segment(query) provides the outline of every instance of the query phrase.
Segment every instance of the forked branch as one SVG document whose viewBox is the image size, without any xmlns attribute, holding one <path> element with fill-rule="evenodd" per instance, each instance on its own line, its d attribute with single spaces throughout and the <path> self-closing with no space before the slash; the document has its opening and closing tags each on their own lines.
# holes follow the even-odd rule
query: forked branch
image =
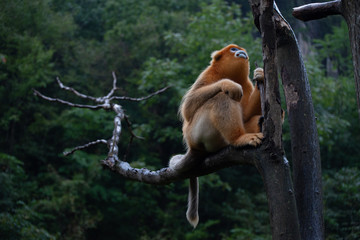
<svg viewBox="0 0 360 240">
<path fill-rule="evenodd" d="M 63 152 L 66 157 L 76 151 L 81 150 L 100 143 L 107 144 L 109 145 L 109 156 L 118 156 L 118 147 L 117 145 L 119 141 L 122 128 L 121 121 L 125 119 L 131 134 L 131 138 L 135 137 L 141 139 L 141 137 L 136 136 L 133 132 L 131 127 L 131 123 L 120 105 L 112 102 L 114 100 L 119 100 L 140 101 L 148 99 L 161 93 L 167 90 L 169 86 L 163 88 L 147 96 L 142 97 L 138 98 L 122 96 L 114 96 L 115 92 L 119 89 L 117 86 L 117 79 L 115 73 L 112 73 L 113 79 L 113 83 L 112 88 L 106 96 L 100 97 L 95 97 L 91 96 L 81 93 L 73 88 L 68 86 L 64 85 L 57 76 L 56 80 L 58 84 L 61 89 L 68 91 L 81 98 L 93 101 L 98 104 L 93 105 L 79 104 L 71 102 L 58 98 L 49 97 L 45 95 L 34 89 L 33 91 L 35 95 L 48 101 L 52 102 L 56 102 L 72 107 L 82 108 L 86 108 L 94 110 L 103 109 L 108 110 L 112 110 L 116 113 L 114 120 L 114 129 L 112 137 L 110 140 L 100 139 L 96 140 L 80 146 L 78 146 L 67 152 Z"/>
<path fill-rule="evenodd" d="M 160 94 L 167 90 L 169 86 L 163 88 L 146 96 L 137 98 L 124 96 L 118 96 L 114 95 L 119 88 L 116 86 L 117 80 L 115 73 L 113 73 L 113 84 L 112 88 L 106 96 L 100 97 L 95 97 L 84 94 L 74 89 L 63 84 L 59 78 L 56 79 L 60 88 L 70 92 L 79 97 L 85 99 L 95 102 L 95 105 L 89 105 L 79 104 L 56 98 L 48 97 L 36 90 L 33 90 L 35 95 L 48 101 L 61 103 L 71 107 L 86 108 L 94 110 L 102 109 L 115 111 L 114 123 L 114 127 L 112 136 L 109 140 L 99 139 L 80 146 L 78 146 L 63 154 L 67 156 L 77 151 L 99 144 L 107 144 L 109 150 L 107 158 L 102 161 L 102 165 L 128 179 L 151 184 L 167 184 L 181 179 L 185 179 L 194 176 L 199 176 L 209 174 L 223 168 L 241 164 L 254 164 L 253 161 L 258 153 L 258 149 L 242 149 L 241 151 L 232 147 L 225 148 L 220 152 L 203 160 L 197 167 L 186 172 L 175 172 L 169 168 L 165 168 L 155 171 L 144 168 L 140 169 L 131 167 L 130 164 L 124 161 L 119 158 L 119 150 L 118 146 L 122 130 L 122 122 L 125 120 L 131 135 L 131 139 L 138 138 L 132 130 L 132 125 L 125 113 L 121 105 L 112 102 L 116 100 L 143 101 Z M 186 155 L 177 155 L 173 158 L 190 158 Z"/>
</svg>

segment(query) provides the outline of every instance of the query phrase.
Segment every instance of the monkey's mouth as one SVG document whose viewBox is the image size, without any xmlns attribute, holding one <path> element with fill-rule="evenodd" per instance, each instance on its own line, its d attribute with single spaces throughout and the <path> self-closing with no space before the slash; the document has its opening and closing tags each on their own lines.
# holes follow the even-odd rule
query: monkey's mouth
<svg viewBox="0 0 360 240">
<path fill-rule="evenodd" d="M 235 57 L 238 58 L 242 58 L 247 59 L 248 57 L 245 51 L 241 50 L 239 50 L 235 52 Z"/>
</svg>

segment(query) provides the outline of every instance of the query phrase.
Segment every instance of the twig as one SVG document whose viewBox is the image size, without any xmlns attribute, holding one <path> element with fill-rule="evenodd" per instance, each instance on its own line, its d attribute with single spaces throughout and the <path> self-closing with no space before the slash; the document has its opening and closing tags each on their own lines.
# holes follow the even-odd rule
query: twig
<svg viewBox="0 0 360 240">
<path fill-rule="evenodd" d="M 131 135 L 130 138 L 125 154 L 123 156 L 123 161 L 126 162 L 127 162 L 127 159 L 130 154 L 130 150 L 134 137 L 135 136 Z"/>
<path fill-rule="evenodd" d="M 103 98 L 108 99 L 114 94 L 114 93 L 118 88 L 116 87 L 117 79 L 115 73 L 116 72 L 112 72 L 113 80 L 113 86 L 111 90 L 108 94 L 108 95 Z"/>
<path fill-rule="evenodd" d="M 66 156 L 67 156 L 74 153 L 74 152 L 79 150 L 84 149 L 93 145 L 95 145 L 101 143 L 107 144 L 108 141 L 104 139 L 98 139 L 100 140 L 93 141 L 81 146 L 78 146 L 69 151 L 65 152 L 62 153 Z"/>
<path fill-rule="evenodd" d="M 116 162 L 125 163 L 119 159 L 118 154 L 118 144 L 120 140 L 120 136 L 122 131 L 122 126 L 121 121 L 125 119 L 131 135 L 130 142 L 128 148 L 129 148 L 134 138 L 143 139 L 143 138 L 136 135 L 132 130 L 131 125 L 132 125 L 127 116 L 125 115 L 121 105 L 117 104 L 111 103 L 112 100 L 122 100 L 141 101 L 146 100 L 167 90 L 170 86 L 161 89 L 147 96 L 138 98 L 127 97 L 113 96 L 116 90 L 118 90 L 117 86 L 117 78 L 114 71 L 112 72 L 113 80 L 112 88 L 109 93 L 105 96 L 97 98 L 83 94 L 72 88 L 64 85 L 59 78 L 56 78 L 58 84 L 60 88 L 71 92 L 77 96 L 82 98 L 91 100 L 103 104 L 95 105 L 89 105 L 77 104 L 57 98 L 54 98 L 46 96 L 34 89 L 33 90 L 34 94 L 48 101 L 53 102 L 57 102 L 73 107 L 95 109 L 101 109 L 112 110 L 117 114 L 114 118 L 114 128 L 113 132 L 112 137 L 109 141 L 103 139 L 97 140 L 81 146 L 77 146 L 68 152 L 64 152 L 64 155 L 67 156 L 77 151 L 99 143 L 107 143 L 109 149 L 108 156 L 106 161 L 109 166 L 114 166 Z"/>
<path fill-rule="evenodd" d="M 165 87 L 147 96 L 138 98 L 136 98 L 123 96 L 119 97 L 121 96 L 114 96 L 109 99 L 111 100 L 124 100 L 137 101 L 141 101 L 146 100 L 165 91 L 172 86 L 168 86 L 166 87 Z"/>
<path fill-rule="evenodd" d="M 38 91 L 34 89 L 33 90 L 33 91 L 35 95 L 40 97 L 48 101 L 53 102 L 57 102 L 73 107 L 83 108 L 96 109 L 104 108 L 108 109 L 105 104 L 99 105 L 89 105 L 77 104 L 60 99 L 56 98 L 52 98 L 44 95 L 42 94 Z"/>
<path fill-rule="evenodd" d="M 130 152 L 130 148 L 132 144 L 134 138 L 135 138 L 139 139 L 144 140 L 145 138 L 138 136 L 134 133 L 131 126 L 132 126 L 132 123 L 130 121 L 128 116 L 126 115 L 125 114 L 124 118 L 127 124 L 130 133 L 130 135 L 131 133 L 130 140 L 127 147 L 126 152 L 123 157 L 123 161 L 127 162 L 127 156 L 128 156 Z"/>
<path fill-rule="evenodd" d="M 126 122 L 130 132 L 133 138 L 134 137 L 138 139 L 144 140 L 146 138 L 140 137 L 142 136 L 137 136 L 132 130 L 132 124 L 129 119 L 127 115 L 125 115 L 124 118 Z"/>
<path fill-rule="evenodd" d="M 56 79 L 60 88 L 65 90 L 68 91 L 69 91 L 80 97 L 85 99 L 89 99 L 95 101 L 97 101 L 97 98 L 83 94 L 79 92 L 73 88 L 69 87 L 64 85 L 59 78 L 58 76 Z"/>
</svg>

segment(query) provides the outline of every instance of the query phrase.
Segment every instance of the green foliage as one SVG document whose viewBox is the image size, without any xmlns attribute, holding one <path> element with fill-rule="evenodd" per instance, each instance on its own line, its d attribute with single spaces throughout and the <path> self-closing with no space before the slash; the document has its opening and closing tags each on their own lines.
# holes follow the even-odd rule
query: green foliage
<svg viewBox="0 0 360 240">
<path fill-rule="evenodd" d="M 240 240 L 245 239 L 256 239 L 258 240 L 271 239 L 270 227 L 267 222 L 269 217 L 268 212 L 266 197 L 264 193 L 254 194 L 248 191 L 242 189 L 238 189 L 236 193 L 234 193 L 230 200 L 223 203 L 224 210 L 222 211 L 223 217 L 222 219 L 228 220 L 230 225 L 232 223 L 234 224 L 229 234 L 223 234 L 223 239 L 236 239 Z"/>
<path fill-rule="evenodd" d="M 353 65 L 351 61 L 351 55 L 346 25 L 343 21 L 342 24 L 333 28 L 333 33 L 327 34 L 323 40 L 314 40 L 319 45 L 316 51 L 320 53 L 315 56 L 309 56 L 306 64 L 308 72 L 317 119 L 317 124 L 321 148 L 321 153 L 323 161 L 323 165 L 327 168 L 347 166 L 359 166 L 358 157 L 360 154 L 360 150 L 354 143 L 360 141 L 360 128 L 358 122 L 358 118 L 356 98 L 353 75 Z M 326 69 L 319 63 L 329 61 L 331 61 L 333 69 Z M 342 159 L 346 161 L 338 161 Z M 337 73 L 334 77 L 334 72 Z"/>
<path fill-rule="evenodd" d="M 44 229 L 33 223 L 38 219 L 39 215 L 34 209 L 21 200 L 29 199 L 31 195 L 31 191 L 35 188 L 35 183 L 30 181 L 26 175 L 23 166 L 23 162 L 12 156 L 0 152 L 0 184 L 1 188 L 0 195 L 0 238 L 3 239 L 45 239 L 55 239 L 55 237 L 50 234 Z"/>
<path fill-rule="evenodd" d="M 314 39 L 315 46 L 319 47 L 318 52 L 318 58 L 322 61 L 326 59 L 330 59 L 332 63 L 333 70 L 338 72 L 340 75 L 347 76 L 353 76 L 353 68 L 351 51 L 350 44 L 348 37 L 348 30 L 346 22 L 342 20 L 340 26 L 334 26 L 331 34 L 326 34 L 324 39 Z"/>
<path fill-rule="evenodd" d="M 37 192 L 38 201 L 31 204 L 39 212 L 42 222 L 46 223 L 47 229 L 60 235 L 66 239 L 83 239 L 85 231 L 90 228 L 95 227 L 96 223 L 100 221 L 102 217 L 101 214 L 92 203 L 93 199 L 89 193 L 92 185 L 100 175 L 101 169 L 98 163 L 98 155 L 94 156 L 78 152 L 72 158 L 73 164 L 69 163 L 64 167 L 57 170 L 50 165 L 48 167 L 48 171 L 43 173 L 41 177 L 38 181 L 41 188 Z M 63 223 L 60 227 L 59 222 Z"/>
<path fill-rule="evenodd" d="M 247 16 L 243 16 L 238 5 L 227 5 L 224 1 L 218 0 L 213 0 L 210 5 L 204 3 L 200 5 L 202 10 L 193 17 L 185 32 L 169 32 L 165 37 L 167 46 L 171 49 L 171 54 L 176 58 L 181 59 L 182 66 L 186 66 L 189 68 L 184 70 L 190 74 L 185 84 L 191 84 L 201 71 L 208 65 L 211 59 L 210 55 L 214 50 L 218 50 L 231 43 L 237 44 L 247 49 L 252 62 L 261 60 L 261 48 L 260 39 L 252 37 L 258 32 L 253 25 L 253 21 L 249 13 Z"/>
<path fill-rule="evenodd" d="M 326 235 L 326 239 L 355 239 L 359 239 L 360 235 L 360 195 L 359 191 L 360 185 L 360 173 L 358 168 L 351 168 L 345 167 L 338 171 L 325 174 L 324 179 L 324 189 L 325 213 Z"/>
<path fill-rule="evenodd" d="M 33 218 L 37 216 L 29 207 L 25 205 L 21 202 L 18 202 L 18 205 L 13 214 L 5 213 L 0 213 L 0 235 L 1 239 L 16 240 L 18 239 L 29 240 L 37 239 L 42 240 L 51 240 L 56 239 L 54 236 L 50 235 L 47 231 L 32 224 L 28 219 Z"/>
</svg>

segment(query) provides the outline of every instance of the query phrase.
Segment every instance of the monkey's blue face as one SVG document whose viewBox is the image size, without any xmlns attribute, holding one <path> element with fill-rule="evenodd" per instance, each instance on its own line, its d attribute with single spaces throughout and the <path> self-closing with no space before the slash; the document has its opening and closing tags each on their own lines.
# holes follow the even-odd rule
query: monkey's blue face
<svg viewBox="0 0 360 240">
<path fill-rule="evenodd" d="M 230 49 L 230 52 L 235 53 L 234 57 L 235 56 L 237 58 L 242 58 L 247 59 L 248 57 L 246 52 L 240 49 L 234 47 Z"/>
</svg>

